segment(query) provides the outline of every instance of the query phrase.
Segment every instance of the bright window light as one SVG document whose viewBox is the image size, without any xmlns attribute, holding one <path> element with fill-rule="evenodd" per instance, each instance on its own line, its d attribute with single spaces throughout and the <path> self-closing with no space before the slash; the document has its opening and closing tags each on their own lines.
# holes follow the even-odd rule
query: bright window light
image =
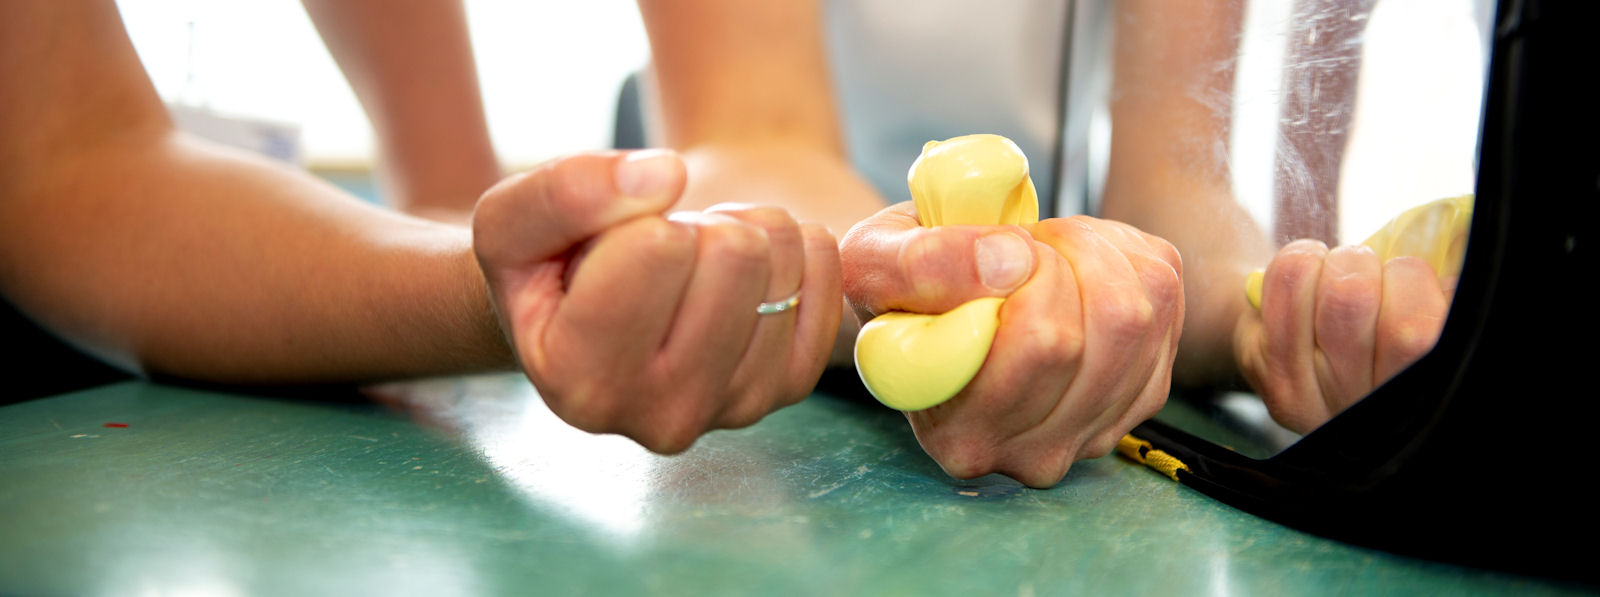
<svg viewBox="0 0 1600 597">
<path fill-rule="evenodd" d="M 299 126 L 306 163 L 312 166 L 360 166 L 370 164 L 375 154 L 373 134 L 356 100 L 298 1 L 218 2 L 199 0 L 118 0 L 124 22 L 149 75 L 164 101 L 204 107 L 225 115 L 282 122 Z M 493 0 L 467 0 L 466 5 L 491 132 L 501 161 L 511 167 L 525 166 L 564 153 L 610 146 L 616 94 L 627 74 L 646 66 L 649 46 L 634 3 L 623 0 L 598 0 L 579 2 L 520 2 Z"/>
</svg>

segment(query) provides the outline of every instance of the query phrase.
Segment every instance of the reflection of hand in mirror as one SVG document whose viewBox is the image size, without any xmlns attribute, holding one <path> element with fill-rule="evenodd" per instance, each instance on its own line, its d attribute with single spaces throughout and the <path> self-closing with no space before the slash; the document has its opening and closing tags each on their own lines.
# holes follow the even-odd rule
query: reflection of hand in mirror
<svg viewBox="0 0 1600 597">
<path fill-rule="evenodd" d="M 863 319 L 891 310 L 938 313 L 983 296 L 1006 296 L 992 350 L 975 378 L 951 401 L 907 415 L 923 448 L 951 475 L 960 479 L 1001 472 L 1035 488 L 1058 483 L 1074 461 L 1108 454 L 1121 436 L 1158 411 L 1165 402 L 1184 312 L 1180 261 L 1172 244 L 1123 224 L 1086 217 L 1044 220 L 1028 228 L 955 226 L 924 228 L 910 203 L 903 203 L 886 209 L 852 229 L 840 244 L 848 298 Z M 1032 262 L 1027 269 L 1006 265 Z"/>
<path fill-rule="evenodd" d="M 1268 265 L 1263 282 L 1260 311 L 1245 310 L 1235 327 L 1234 349 L 1241 372 L 1261 396 L 1275 420 L 1296 432 L 1308 433 L 1372 391 L 1429 351 L 1439 337 L 1450 305 L 1450 291 L 1423 259 L 1399 256 L 1383 263 L 1372 249 L 1364 246 L 1344 246 L 1330 250 L 1319 241 L 1301 240 L 1285 245 Z"/>
</svg>

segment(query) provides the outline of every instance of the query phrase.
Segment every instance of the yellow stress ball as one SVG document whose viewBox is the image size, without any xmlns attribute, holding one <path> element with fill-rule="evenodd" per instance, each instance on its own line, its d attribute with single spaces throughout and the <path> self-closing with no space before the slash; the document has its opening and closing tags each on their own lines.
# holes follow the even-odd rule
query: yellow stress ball
<svg viewBox="0 0 1600 597">
<path fill-rule="evenodd" d="M 902 312 L 889 312 L 876 317 L 864 326 L 857 341 L 855 356 L 858 369 L 868 388 L 879 401 L 897 410 L 912 411 L 928 408 L 951 399 L 975 376 L 985 360 L 998 327 L 998 312 L 1005 299 L 989 297 L 967 302 L 944 314 L 931 315 Z"/>
<path fill-rule="evenodd" d="M 884 313 L 864 325 L 858 337 L 855 352 L 857 369 L 866 387 L 880 402 L 904 412 L 925 409 L 949 400 L 970 382 L 984 363 L 999 325 L 999 311 L 1005 299 L 990 297 L 972 300 L 944 314 Z M 1029 175 L 1027 160 L 1018 147 L 1005 136 L 978 134 L 928 142 L 908 172 L 908 183 L 922 225 L 1029 225 L 1038 221 L 1037 193 Z"/>
</svg>

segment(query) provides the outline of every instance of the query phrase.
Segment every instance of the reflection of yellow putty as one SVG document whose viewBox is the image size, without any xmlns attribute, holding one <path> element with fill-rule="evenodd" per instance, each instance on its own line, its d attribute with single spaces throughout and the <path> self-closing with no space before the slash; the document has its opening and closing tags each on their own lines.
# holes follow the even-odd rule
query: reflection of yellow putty
<svg viewBox="0 0 1600 597">
<path fill-rule="evenodd" d="M 1441 279 L 1458 276 L 1464 261 L 1464 254 L 1471 224 L 1474 196 L 1469 194 L 1434 201 L 1406 210 L 1362 243 L 1373 250 L 1383 263 L 1395 257 L 1408 256 L 1421 258 L 1430 265 Z M 1264 270 L 1256 270 L 1246 279 L 1246 295 L 1252 306 L 1260 310 Z"/>
<path fill-rule="evenodd" d="M 857 338 L 855 358 L 862 380 L 876 398 L 892 408 L 909 411 L 929 408 L 950 399 L 969 383 L 984 363 L 999 325 L 999 311 L 1004 299 L 991 297 L 972 300 L 944 314 L 934 315 L 893 312 L 878 316 L 865 325 Z M 1037 193 L 1029 175 L 1027 159 L 1010 139 L 996 135 L 980 134 L 927 143 L 908 173 L 908 184 L 923 225 L 1031 225 L 1038 219 Z"/>
</svg>

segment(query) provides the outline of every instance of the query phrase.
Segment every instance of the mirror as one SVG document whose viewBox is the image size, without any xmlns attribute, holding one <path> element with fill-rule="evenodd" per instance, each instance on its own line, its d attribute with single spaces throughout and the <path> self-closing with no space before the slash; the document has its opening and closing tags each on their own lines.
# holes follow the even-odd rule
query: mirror
<svg viewBox="0 0 1600 597">
<path fill-rule="evenodd" d="M 1215 209 L 1239 211 L 1241 224 L 1210 233 L 1262 244 L 1266 260 L 1294 239 L 1313 238 L 1331 246 L 1375 243 L 1375 233 L 1408 209 L 1473 194 L 1493 4 L 1477 0 L 1426 2 L 1406 0 L 1295 0 L 1170 5 L 1123 1 L 1112 7 L 1078 2 L 1072 26 L 1074 42 L 1066 100 L 1066 149 L 1058 198 L 1062 205 L 1089 204 L 1089 213 L 1127 220 L 1107 205 L 1117 193 L 1152 192 L 1146 180 L 1168 176 L 1175 162 L 1149 157 L 1167 151 L 1181 157 L 1185 189 L 1158 189 L 1170 195 L 1223 193 L 1232 201 Z M 1237 391 L 1189 399 L 1176 395 L 1157 420 L 1257 459 L 1271 457 L 1301 437 L 1275 422 L 1258 396 Z M 1212 288 L 1207 269 L 1186 261 L 1186 293 L 1232 292 L 1232 288 Z M 1448 297 L 1455 278 L 1443 271 L 1440 278 Z M 1460 265 L 1460 252 L 1444 260 Z M 1198 116 L 1171 116 L 1192 109 Z M 1463 235 L 1471 218 L 1460 219 Z M 1457 202 L 1470 208 L 1470 196 Z"/>
</svg>

